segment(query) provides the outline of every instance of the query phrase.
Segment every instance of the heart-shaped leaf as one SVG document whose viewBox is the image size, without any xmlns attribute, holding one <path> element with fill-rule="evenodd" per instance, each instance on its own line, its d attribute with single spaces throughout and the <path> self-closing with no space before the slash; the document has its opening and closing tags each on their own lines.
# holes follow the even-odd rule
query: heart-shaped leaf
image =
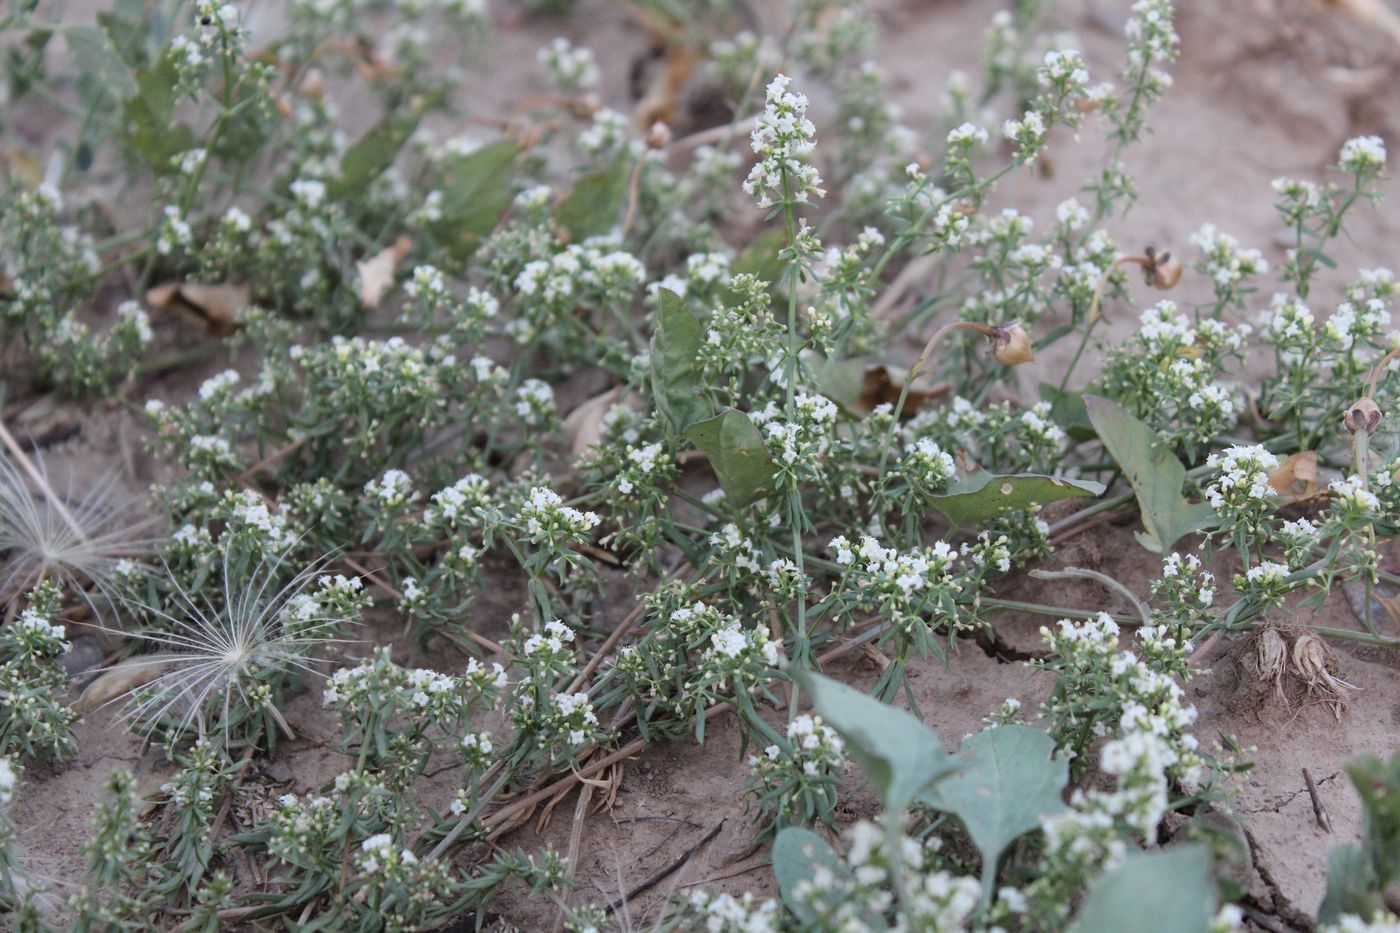
<svg viewBox="0 0 1400 933">
<path fill-rule="evenodd" d="M 959 764 L 945 753 L 935 733 L 911 714 L 880 702 L 862 692 L 820 675 L 808 672 L 797 672 L 794 677 L 803 690 L 809 693 L 816 710 L 842 737 L 851 755 L 881 796 L 886 812 L 892 814 L 902 811 L 919 793 L 958 768 Z"/>
<path fill-rule="evenodd" d="M 945 494 L 929 497 L 929 503 L 955 526 L 965 526 L 979 523 L 1008 511 L 1019 510 L 1068 498 L 1099 496 L 1104 490 L 1104 485 L 1095 482 L 1034 474 L 998 475 L 979 469 L 953 484 Z"/>
<path fill-rule="evenodd" d="M 1071 929 L 1071 933 L 1205 933 L 1215 912 L 1216 890 L 1211 878 L 1211 859 L 1209 850 L 1204 844 L 1178 846 L 1158 852 L 1131 854 L 1120 867 L 1102 876 L 1093 883 Z"/>
<path fill-rule="evenodd" d="M 981 731 L 967 738 L 955 759 L 963 767 L 923 793 L 921 799 L 936 809 L 956 815 L 983 856 L 983 881 L 986 894 L 993 890 L 997 863 L 1004 850 L 1020 836 L 1041 826 L 1041 818 L 1054 815 L 1066 809 L 1060 795 L 1068 779 L 1067 760 L 1054 757 L 1055 743 L 1049 734 L 1030 726 L 1004 725 Z"/>
<path fill-rule="evenodd" d="M 726 500 L 736 508 L 740 508 L 773 490 L 776 469 L 760 432 L 747 415 L 734 409 L 729 409 L 718 415 L 692 424 L 685 430 L 685 436 L 707 456 L 724 491 Z"/>
<path fill-rule="evenodd" d="M 1145 532 L 1137 535 L 1139 542 L 1149 550 L 1164 554 L 1183 535 L 1214 526 L 1220 519 L 1207 503 L 1189 503 L 1182 492 L 1186 470 L 1169 448 L 1152 429 L 1115 402 L 1096 396 L 1086 396 L 1084 400 L 1090 419 L 1109 453 L 1122 469 L 1135 494 L 1141 511 Z"/>
</svg>

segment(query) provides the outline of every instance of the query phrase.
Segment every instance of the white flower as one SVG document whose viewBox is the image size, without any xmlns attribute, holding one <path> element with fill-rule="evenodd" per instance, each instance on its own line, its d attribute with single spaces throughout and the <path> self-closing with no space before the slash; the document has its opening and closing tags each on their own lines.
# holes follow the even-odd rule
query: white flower
<svg viewBox="0 0 1400 933">
<path fill-rule="evenodd" d="M 1383 140 L 1376 136 L 1364 136 L 1350 139 L 1342 147 L 1339 158 L 1339 165 L 1343 171 L 1352 174 L 1380 173 L 1386 166 L 1386 148 Z"/>
<path fill-rule="evenodd" d="M 744 192 L 756 198 L 759 207 L 765 209 L 783 201 L 805 202 L 825 194 L 816 168 L 807 160 L 815 146 L 815 127 L 806 116 L 808 101 L 804 95 L 788 90 L 792 79 L 779 73 L 767 87 L 764 112 L 758 117 L 750 136 L 752 149 L 760 157 L 743 184 Z"/>
<path fill-rule="evenodd" d="M 9 759 L 0 757 L 0 804 L 7 804 L 12 800 L 17 781 L 17 774 Z"/>
</svg>

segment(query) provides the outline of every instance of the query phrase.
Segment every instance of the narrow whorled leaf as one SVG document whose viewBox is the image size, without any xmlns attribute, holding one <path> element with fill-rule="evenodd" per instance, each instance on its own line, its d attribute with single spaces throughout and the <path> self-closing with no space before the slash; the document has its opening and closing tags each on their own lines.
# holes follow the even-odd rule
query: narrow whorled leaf
<svg viewBox="0 0 1400 933">
<path fill-rule="evenodd" d="M 690 424 L 684 435 L 707 456 L 725 494 L 726 501 L 737 509 L 773 491 L 776 467 L 759 430 L 745 413 L 729 409 L 719 415 Z"/>
<path fill-rule="evenodd" d="M 628 159 L 620 157 L 612 166 L 582 177 L 556 208 L 555 220 L 567 232 L 571 242 L 579 242 L 589 237 L 609 233 L 619 222 L 619 217 L 627 191 L 631 168 Z"/>
<path fill-rule="evenodd" d="M 966 526 L 979 523 L 1008 511 L 1025 509 L 1069 498 L 1099 496 L 1104 490 L 1104 485 L 1095 482 L 1034 474 L 997 475 L 980 469 L 953 484 L 945 494 L 929 497 L 929 504 L 956 526 Z"/>
<path fill-rule="evenodd" d="M 663 288 L 659 292 L 659 304 L 656 329 L 652 342 L 651 358 L 653 395 L 659 411 L 675 433 L 683 434 L 690 424 L 713 416 L 713 408 L 702 392 L 702 382 L 698 355 L 704 338 L 700 323 L 681 298 L 672 291 Z"/>
<path fill-rule="evenodd" d="M 1211 858 L 1209 848 L 1202 844 L 1181 845 L 1159 852 L 1132 854 L 1118 868 L 1102 876 L 1093 883 L 1070 931 L 1074 933 L 1206 933 L 1216 909 L 1216 889 L 1211 877 Z"/>
<path fill-rule="evenodd" d="M 959 767 L 959 763 L 945 753 L 935 733 L 911 714 L 883 703 L 859 691 L 831 679 L 810 672 L 797 672 L 795 678 L 801 688 L 811 696 L 815 709 L 842 737 L 850 753 L 880 795 L 887 813 L 897 813 L 935 782 L 945 778 Z"/>
<path fill-rule="evenodd" d="M 1004 725 L 980 731 L 967 738 L 955 760 L 963 767 L 922 794 L 922 800 L 936 809 L 957 815 L 985 860 L 993 869 L 1000 856 L 1017 837 L 1039 827 L 1041 818 L 1054 815 L 1066 809 L 1060 795 L 1068 779 L 1067 760 L 1054 757 L 1055 741 L 1046 733 L 1030 726 Z"/>
<path fill-rule="evenodd" d="M 1169 448 L 1152 429 L 1115 402 L 1096 396 L 1086 396 L 1084 400 L 1089 417 L 1109 453 L 1122 469 L 1135 494 L 1141 511 L 1145 532 L 1137 535 L 1139 542 L 1150 550 L 1163 554 L 1182 536 L 1218 524 L 1218 517 L 1207 503 L 1189 503 L 1182 492 L 1185 479 L 1185 468 Z"/>
</svg>

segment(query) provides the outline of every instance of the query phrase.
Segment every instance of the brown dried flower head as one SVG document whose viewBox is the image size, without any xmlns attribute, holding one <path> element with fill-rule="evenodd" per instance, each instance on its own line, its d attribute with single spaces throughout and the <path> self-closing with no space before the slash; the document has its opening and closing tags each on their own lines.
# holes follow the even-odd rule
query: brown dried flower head
<svg viewBox="0 0 1400 933">
<path fill-rule="evenodd" d="M 1035 356 L 1031 340 L 1027 332 L 1020 325 L 1018 321 L 996 328 L 990 337 L 993 347 L 993 355 L 996 360 L 1004 365 L 1013 366 L 1035 361 Z"/>
</svg>

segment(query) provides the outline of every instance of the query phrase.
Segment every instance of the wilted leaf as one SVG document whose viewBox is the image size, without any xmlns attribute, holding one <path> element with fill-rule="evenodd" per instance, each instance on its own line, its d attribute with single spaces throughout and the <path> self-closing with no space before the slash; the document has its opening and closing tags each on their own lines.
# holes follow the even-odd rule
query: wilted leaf
<svg viewBox="0 0 1400 933">
<path fill-rule="evenodd" d="M 631 168 L 628 158 L 619 156 L 612 166 L 582 177 L 556 208 L 555 217 L 558 224 L 567 232 L 570 242 L 580 242 L 590 237 L 608 233 L 618 224 L 620 212 L 627 190 Z"/>
<path fill-rule="evenodd" d="M 189 315 L 203 324 L 210 332 L 221 335 L 231 333 L 237 326 L 238 315 L 250 305 L 250 291 L 248 285 L 234 284 L 212 284 L 188 283 L 169 283 L 151 288 L 146 295 L 147 304 L 154 310 L 173 310 Z"/>
<path fill-rule="evenodd" d="M 383 297 L 394 284 L 396 267 L 407 254 L 412 245 L 412 239 L 406 235 L 400 235 L 392 246 L 388 247 L 371 257 L 357 262 L 357 269 L 359 276 L 359 295 L 362 306 L 367 309 L 374 309 L 378 307 Z"/>
<path fill-rule="evenodd" d="M 581 403 L 563 420 L 562 425 L 565 435 L 570 438 L 571 451 L 576 456 L 583 453 L 601 440 L 603 418 L 616 402 L 621 392 L 621 387 L 613 387 Z"/>
<path fill-rule="evenodd" d="M 1067 760 L 1054 757 L 1055 741 L 1046 733 L 1030 726 L 1002 725 L 975 733 L 967 738 L 955 759 L 963 767 L 923 793 L 920 799 L 939 810 L 957 815 L 984 859 L 983 881 L 989 885 L 995 880 L 996 863 L 1007 847 L 1022 834 L 1038 828 L 1043 817 L 1052 816 L 1066 809 L 1060 795 L 1068 779 Z"/>
<path fill-rule="evenodd" d="M 1209 847 L 1192 843 L 1156 852 L 1130 854 L 1121 866 L 1094 881 L 1072 926 L 1071 933 L 1205 933 L 1215 912 L 1216 890 L 1211 877 L 1211 859 Z"/>
<path fill-rule="evenodd" d="M 1216 525 L 1218 517 L 1207 503 L 1188 503 L 1182 491 L 1185 479 L 1185 468 L 1169 448 L 1149 427 L 1112 400 L 1086 395 L 1085 402 L 1089 417 L 1108 451 L 1122 469 L 1137 498 L 1146 532 L 1137 534 L 1138 541 L 1150 550 L 1163 554 L 1183 535 Z"/>
<path fill-rule="evenodd" d="M 1279 495 L 1285 497 L 1287 502 L 1296 502 L 1310 499 L 1318 495 L 1320 489 L 1318 469 L 1318 453 L 1314 451 L 1300 451 L 1289 456 L 1276 470 L 1269 474 L 1270 484 Z"/>
<path fill-rule="evenodd" d="M 691 423 L 713 416 L 713 408 L 702 393 L 703 386 L 698 355 L 703 339 L 701 325 L 678 295 L 668 289 L 659 290 L 659 304 L 656 329 L 652 342 L 651 358 L 653 395 L 658 409 L 674 432 L 683 433 Z"/>
<path fill-rule="evenodd" d="M 89 713 L 151 682 L 167 671 L 180 658 L 167 654 L 141 656 L 124 661 L 104 670 L 99 676 L 88 684 L 73 705 L 78 712 Z"/>
<path fill-rule="evenodd" d="M 1008 511 L 1021 510 L 1069 498 L 1099 496 L 1104 490 L 1104 486 L 1096 482 L 1034 474 L 999 475 L 981 470 L 968 474 L 950 487 L 948 493 L 928 497 L 930 505 L 945 516 L 950 523 L 959 527 L 973 525 Z"/>
<path fill-rule="evenodd" d="M 726 501 L 736 508 L 740 508 L 773 490 L 776 469 L 760 432 L 747 415 L 734 409 L 729 409 L 717 416 L 691 424 L 684 433 L 687 438 L 707 456 L 725 494 Z"/>
<path fill-rule="evenodd" d="M 944 752 L 936 734 L 910 713 L 885 704 L 857 690 L 818 674 L 798 670 L 794 677 L 800 687 L 811 695 L 814 708 L 842 737 L 850 753 L 880 795 L 887 813 L 898 813 L 934 782 L 944 778 L 960 766 Z"/>
<path fill-rule="evenodd" d="M 819 928 L 819 918 L 808 902 L 798 897 L 796 892 L 804 882 L 813 882 L 820 869 L 838 883 L 853 881 L 851 870 L 823 838 L 810 830 L 789 826 L 780 831 L 774 841 L 771 853 L 772 865 L 783 903 L 805 928 Z M 884 920 L 863 905 L 853 904 L 860 916 L 864 929 L 876 930 L 887 929 Z"/>
<path fill-rule="evenodd" d="M 897 405 L 903 386 L 903 376 L 895 380 L 888 365 L 858 359 L 826 359 L 816 365 L 814 375 L 819 390 L 849 414 L 856 416 L 868 415 L 881 404 Z M 947 394 L 947 386 L 930 390 L 910 389 L 901 412 L 901 420 L 906 420 L 914 416 L 928 403 Z"/>
</svg>

